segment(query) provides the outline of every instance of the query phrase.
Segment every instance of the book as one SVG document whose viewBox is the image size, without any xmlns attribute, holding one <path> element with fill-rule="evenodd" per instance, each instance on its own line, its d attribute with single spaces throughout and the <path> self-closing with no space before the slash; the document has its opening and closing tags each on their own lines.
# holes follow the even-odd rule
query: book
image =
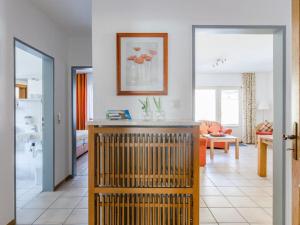
<svg viewBox="0 0 300 225">
<path fill-rule="evenodd" d="M 106 114 L 106 118 L 110 120 L 131 120 L 131 116 L 129 110 L 108 110 Z"/>
</svg>

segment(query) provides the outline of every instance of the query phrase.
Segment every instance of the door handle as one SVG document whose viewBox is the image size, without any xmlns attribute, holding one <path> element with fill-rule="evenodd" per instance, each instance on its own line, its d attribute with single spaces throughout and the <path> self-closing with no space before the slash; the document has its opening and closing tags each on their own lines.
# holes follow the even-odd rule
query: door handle
<svg viewBox="0 0 300 225">
<path fill-rule="evenodd" d="M 295 135 L 283 135 L 283 140 L 293 140 L 297 138 L 297 136 Z"/>
<path fill-rule="evenodd" d="M 292 148 L 288 148 L 287 150 L 289 151 L 293 151 L 293 158 L 296 160 L 298 160 L 300 155 L 298 151 L 298 124 L 296 121 L 293 125 L 293 134 L 289 135 L 283 135 L 283 140 L 292 140 Z"/>
</svg>

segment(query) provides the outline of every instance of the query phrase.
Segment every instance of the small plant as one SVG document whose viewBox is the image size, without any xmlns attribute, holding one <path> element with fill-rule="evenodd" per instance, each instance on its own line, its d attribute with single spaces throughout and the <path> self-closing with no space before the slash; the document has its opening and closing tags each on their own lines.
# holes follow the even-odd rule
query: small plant
<svg viewBox="0 0 300 225">
<path fill-rule="evenodd" d="M 142 101 L 144 100 L 139 99 L 137 100 L 141 103 L 143 112 L 148 113 L 150 110 L 150 104 L 149 99 L 150 98 L 146 97 L 146 100 Z"/>
<path fill-rule="evenodd" d="M 157 112 L 161 112 L 162 111 L 161 100 L 160 98 L 156 99 L 154 96 L 153 99 L 156 109 Z"/>
</svg>

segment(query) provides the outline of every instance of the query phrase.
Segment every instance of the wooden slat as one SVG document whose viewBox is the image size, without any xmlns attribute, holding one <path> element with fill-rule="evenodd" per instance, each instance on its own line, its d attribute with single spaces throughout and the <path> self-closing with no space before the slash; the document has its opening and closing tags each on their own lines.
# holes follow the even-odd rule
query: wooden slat
<svg viewBox="0 0 300 225">
<path fill-rule="evenodd" d="M 129 176 L 130 172 L 130 145 L 127 145 L 127 157 L 126 155 L 127 161 L 127 173 Z M 131 186 L 130 185 L 130 179 L 131 178 L 127 177 L 127 187 Z M 127 143 L 131 142 L 130 141 L 130 138 L 128 134 L 127 136 Z"/>
<path fill-rule="evenodd" d="M 165 136 L 163 136 L 163 149 L 162 147 L 163 155 L 163 163 L 162 161 L 163 165 L 163 185 L 161 186 L 165 187 L 166 185 L 166 181 L 165 177 L 166 171 L 166 165 L 165 167 L 166 161 L 166 147 L 165 140 Z"/>
<path fill-rule="evenodd" d="M 161 156 L 162 152 L 161 149 L 161 145 L 158 145 L 157 151 L 158 157 L 158 182 L 157 186 L 160 187 L 161 187 L 161 175 L 160 177 L 161 173 L 161 161 L 162 157 Z M 159 135 L 158 135 L 158 142 L 159 144 L 161 140 L 161 136 Z"/>
<path fill-rule="evenodd" d="M 145 157 L 146 152 L 145 148 L 146 148 L 145 138 L 143 135 L 142 140 L 142 147 L 143 151 L 142 156 L 143 154 L 142 165 L 142 171 L 143 177 L 142 182 L 144 188 L 145 186 L 145 161 L 146 155 Z"/>
<path fill-rule="evenodd" d="M 122 161 L 121 159 L 122 167 L 122 186 L 125 187 L 125 137 L 123 133 L 122 138 Z"/>
<path fill-rule="evenodd" d="M 117 173 L 118 177 L 117 181 L 117 185 L 120 186 L 120 138 L 118 134 L 117 136 Z"/>
<path fill-rule="evenodd" d="M 137 185 L 140 186 L 140 136 L 138 136 L 138 147 L 137 152 L 138 150 L 138 157 L 137 155 L 138 160 L 137 158 L 138 167 L 137 165 L 138 173 Z"/>
<path fill-rule="evenodd" d="M 171 186 L 176 187 L 176 182 L 179 182 L 177 181 L 176 172 L 176 167 L 178 168 L 177 162 L 178 154 L 177 156 L 178 152 L 178 142 L 176 142 L 175 135 L 171 135 L 170 138 L 170 144 L 171 144 L 173 140 L 173 142 L 175 145 L 173 148 L 170 146 L 171 151 L 173 152 L 173 166 L 171 163 L 170 166 L 171 170 L 170 168 L 171 171 L 173 167 L 173 177 L 172 181 L 173 185 L 169 184 Z"/>
<path fill-rule="evenodd" d="M 147 139 L 147 154 L 148 152 L 147 156 L 148 154 L 147 170 L 148 173 L 147 186 L 150 187 L 150 183 L 151 181 L 149 177 L 150 175 L 151 167 L 150 169 L 151 158 L 150 143 L 150 137 L 148 134 Z"/>
<path fill-rule="evenodd" d="M 168 185 L 166 186 L 170 187 L 171 181 L 171 168 L 170 170 L 171 166 L 171 154 L 170 143 L 170 139 L 171 139 L 169 135 L 168 137 L 168 142 L 167 146 L 168 156 Z"/>
<path fill-rule="evenodd" d="M 115 136 L 112 136 L 112 172 L 113 176 L 112 181 L 113 179 L 112 185 L 115 186 L 115 162 L 116 164 L 115 155 Z"/>
<path fill-rule="evenodd" d="M 183 139 L 183 185 L 181 186 L 185 187 L 186 185 L 186 153 L 187 155 L 186 150 L 187 150 L 186 147 L 186 137 L 184 134 Z"/>
<path fill-rule="evenodd" d="M 131 186 L 134 187 L 135 185 L 135 147 L 136 146 L 132 147 L 132 176 L 133 174 Z M 135 134 L 132 138 L 133 142 L 134 144 L 136 140 L 136 138 Z"/>
</svg>

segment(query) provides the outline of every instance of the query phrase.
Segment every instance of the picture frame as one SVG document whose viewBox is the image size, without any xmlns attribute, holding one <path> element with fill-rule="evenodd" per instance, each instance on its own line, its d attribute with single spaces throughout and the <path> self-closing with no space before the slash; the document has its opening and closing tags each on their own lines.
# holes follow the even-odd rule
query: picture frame
<svg viewBox="0 0 300 225">
<path fill-rule="evenodd" d="M 168 95 L 168 33 L 117 33 L 116 37 L 117 63 L 117 95 L 139 95 L 141 96 Z"/>
</svg>

